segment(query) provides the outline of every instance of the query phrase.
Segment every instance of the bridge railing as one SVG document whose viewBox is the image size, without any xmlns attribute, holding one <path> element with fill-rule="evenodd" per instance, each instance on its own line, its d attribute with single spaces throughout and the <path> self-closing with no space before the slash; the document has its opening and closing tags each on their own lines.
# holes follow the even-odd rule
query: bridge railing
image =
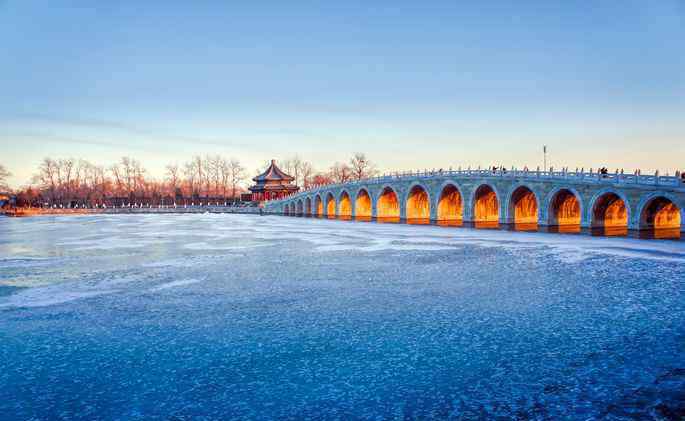
<svg viewBox="0 0 685 421">
<path fill-rule="evenodd" d="M 336 183 L 311 186 L 281 200 L 285 200 L 300 196 L 334 188 L 359 186 L 373 184 L 382 184 L 396 181 L 422 179 L 459 177 L 480 178 L 514 178 L 528 180 L 550 180 L 582 182 L 590 184 L 602 183 L 621 185 L 659 186 L 685 189 L 685 183 L 681 177 L 677 176 L 644 175 L 638 174 L 607 173 L 563 170 L 559 171 L 524 170 L 514 169 L 509 170 L 503 169 L 492 170 L 488 169 L 461 169 L 457 170 L 433 170 L 397 172 L 360 180 L 356 180 L 343 183 Z"/>
</svg>

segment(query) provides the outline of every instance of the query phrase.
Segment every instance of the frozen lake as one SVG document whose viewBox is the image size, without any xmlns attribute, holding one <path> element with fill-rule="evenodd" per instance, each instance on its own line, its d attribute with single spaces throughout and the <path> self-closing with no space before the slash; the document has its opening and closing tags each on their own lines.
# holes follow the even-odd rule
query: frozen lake
<svg viewBox="0 0 685 421">
<path fill-rule="evenodd" d="M 0 419 L 304 419 L 471 418 L 568 419 L 677 419 L 685 414 L 685 242 L 657 241 L 384 224 L 248 215 L 103 215 L 0 219 Z"/>
</svg>

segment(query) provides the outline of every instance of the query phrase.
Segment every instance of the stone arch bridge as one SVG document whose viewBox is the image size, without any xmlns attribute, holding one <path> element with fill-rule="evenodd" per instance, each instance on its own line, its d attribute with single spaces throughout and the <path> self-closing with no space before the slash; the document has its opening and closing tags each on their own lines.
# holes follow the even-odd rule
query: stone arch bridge
<svg viewBox="0 0 685 421">
<path fill-rule="evenodd" d="M 465 226 L 480 228 L 508 227 L 518 230 L 538 230 L 568 232 L 587 232 L 610 235 L 626 235 L 634 232 L 644 237 L 680 238 L 685 229 L 685 185 L 679 177 L 570 172 L 486 170 L 461 170 L 396 174 L 340 184 L 333 184 L 315 187 L 280 200 L 266 202 L 264 209 L 266 213 L 299 216 Z"/>
</svg>

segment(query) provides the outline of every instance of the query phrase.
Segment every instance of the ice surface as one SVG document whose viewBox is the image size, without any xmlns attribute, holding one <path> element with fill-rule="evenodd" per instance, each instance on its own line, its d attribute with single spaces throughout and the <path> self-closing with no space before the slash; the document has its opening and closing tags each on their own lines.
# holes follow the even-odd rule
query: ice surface
<svg viewBox="0 0 685 421">
<path fill-rule="evenodd" d="M 684 412 L 685 374 L 685 242 L 624 239 L 264 216 L 207 215 L 119 215 L 0 219 L 0 413 L 4 419 L 461 419 L 677 419 Z"/>
<path fill-rule="evenodd" d="M 201 282 L 201 279 L 182 279 L 184 280 L 179 280 L 168 282 L 158 286 L 152 288 L 148 291 L 158 291 L 167 289 L 172 288 L 185 286 Z"/>
<path fill-rule="evenodd" d="M 70 291 L 61 288 L 43 287 L 36 287 L 12 295 L 1 303 L 0 301 L 0 308 L 5 307 L 42 307 L 65 303 L 76 300 L 94 297 L 113 293 L 113 290 Z"/>
</svg>

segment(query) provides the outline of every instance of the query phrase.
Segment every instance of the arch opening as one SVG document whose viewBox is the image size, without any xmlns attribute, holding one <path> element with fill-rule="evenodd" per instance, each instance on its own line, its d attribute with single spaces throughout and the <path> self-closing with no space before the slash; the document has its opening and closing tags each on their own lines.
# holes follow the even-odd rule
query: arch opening
<svg viewBox="0 0 685 421">
<path fill-rule="evenodd" d="M 297 216 L 303 216 L 303 204 L 302 200 L 301 200 L 297 202 Z"/>
<path fill-rule="evenodd" d="M 628 216 L 626 204 L 622 198 L 614 193 L 610 192 L 604 194 L 597 199 L 593 207 L 592 216 L 592 235 L 615 236 L 625 236 L 628 232 Z"/>
<path fill-rule="evenodd" d="M 372 216 L 372 204 L 370 196 L 368 192 L 364 189 L 359 191 L 355 200 L 355 218 L 358 220 L 371 220 Z"/>
<path fill-rule="evenodd" d="M 377 205 L 377 220 L 380 222 L 400 222 L 400 208 L 397 195 L 393 189 L 389 187 L 386 187 L 379 197 Z"/>
<path fill-rule="evenodd" d="M 538 205 L 536 197 L 532 190 L 524 186 L 520 186 L 511 195 L 509 206 L 509 215 L 514 225 L 514 229 L 518 231 L 537 231 L 538 227 Z"/>
<path fill-rule="evenodd" d="M 312 214 L 312 205 L 311 198 L 307 198 L 305 201 L 305 216 L 310 217 Z"/>
<path fill-rule="evenodd" d="M 463 219 L 463 202 L 461 194 L 457 187 L 451 184 L 444 187 L 441 192 L 438 204 L 437 215 L 438 225 L 454 226 L 458 226 L 462 225 Z"/>
<path fill-rule="evenodd" d="M 322 217 L 323 215 L 323 203 L 320 197 L 321 196 L 316 196 L 315 201 L 315 209 L 316 211 L 315 216 L 318 217 Z"/>
<path fill-rule="evenodd" d="M 562 189 L 555 194 L 550 203 L 550 207 L 548 211 L 548 222 L 551 231 L 563 233 L 579 233 L 581 230 L 581 209 L 580 202 L 575 193 L 567 189 Z"/>
<path fill-rule="evenodd" d="M 680 210 L 675 203 L 666 197 L 660 196 L 649 201 L 644 207 L 640 216 L 640 236 L 643 238 L 668 239 L 679 239 L 681 236 L 681 217 Z"/>
<path fill-rule="evenodd" d="M 430 224 L 430 202 L 428 194 L 424 188 L 418 185 L 416 185 L 411 189 L 407 198 L 406 207 L 406 215 L 407 223 L 414 224 Z"/>
<path fill-rule="evenodd" d="M 289 204 L 285 204 L 283 210 L 283 212 L 285 216 L 289 216 L 290 214 L 290 206 Z"/>
<path fill-rule="evenodd" d="M 351 219 L 352 213 L 352 209 L 350 197 L 347 192 L 343 192 L 340 197 L 339 203 L 338 216 L 342 219 Z"/>
<path fill-rule="evenodd" d="M 332 219 L 336 217 L 336 204 L 334 196 L 330 193 L 327 195 L 326 202 L 326 217 Z"/>
<path fill-rule="evenodd" d="M 489 185 L 482 185 L 478 187 L 474 196 L 474 207 L 473 211 L 474 221 L 475 228 L 497 228 L 499 225 L 499 203 L 496 192 Z"/>
</svg>

